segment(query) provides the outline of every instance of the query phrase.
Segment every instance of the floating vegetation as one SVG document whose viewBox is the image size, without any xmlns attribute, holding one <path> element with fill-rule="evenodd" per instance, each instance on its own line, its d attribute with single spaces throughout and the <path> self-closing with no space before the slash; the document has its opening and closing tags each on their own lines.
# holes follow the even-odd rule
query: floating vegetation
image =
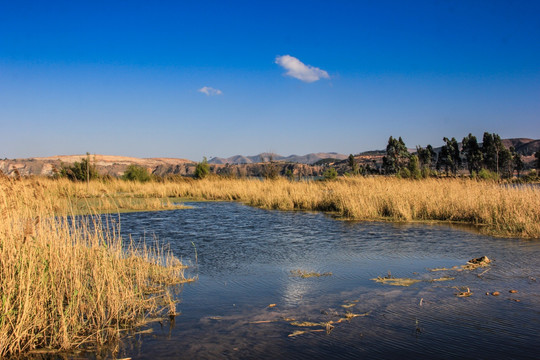
<svg viewBox="0 0 540 360">
<path fill-rule="evenodd" d="M 437 268 L 427 269 L 432 272 L 445 271 L 450 271 L 454 270 L 457 271 L 461 271 L 461 268 L 458 266 L 454 266 L 450 268 Z"/>
<path fill-rule="evenodd" d="M 269 304 L 268 307 L 269 308 L 277 307 L 276 306 L 276 305 L 274 302 L 273 304 Z"/>
<path fill-rule="evenodd" d="M 294 277 L 308 278 L 315 277 L 331 276 L 334 275 L 330 272 L 323 273 L 313 272 L 309 272 L 302 270 L 298 270 L 291 270 L 291 275 Z"/>
<path fill-rule="evenodd" d="M 290 325 L 300 327 L 322 327 L 327 333 L 328 334 L 333 330 L 335 326 L 333 324 L 338 322 L 331 321 L 323 322 L 313 322 L 305 321 L 301 322 L 297 321 L 292 321 L 294 322 L 290 322 Z"/>
<path fill-rule="evenodd" d="M 368 312 L 361 314 L 356 314 L 351 312 L 347 312 L 346 314 L 345 312 L 345 316 L 344 318 L 340 318 L 336 323 L 339 323 L 346 320 L 347 321 L 349 321 L 354 318 L 359 317 L 363 317 L 369 315 L 369 312 Z"/>
<path fill-rule="evenodd" d="M 393 277 L 389 271 L 387 276 L 381 277 L 380 276 L 371 280 L 385 284 L 391 285 L 394 286 L 409 286 L 422 281 L 422 280 L 407 278 L 397 278 Z"/>
<path fill-rule="evenodd" d="M 297 330 L 287 336 L 290 337 L 294 337 L 296 336 L 305 334 L 308 331 Z"/>
<path fill-rule="evenodd" d="M 371 280 L 375 280 L 374 281 L 394 286 L 408 286 L 412 285 L 416 283 L 422 282 L 422 280 L 407 278 L 394 278 L 378 277 Z"/>
<path fill-rule="evenodd" d="M 255 324 L 270 323 L 278 321 L 276 320 L 260 320 L 258 321 L 251 321 L 250 324 Z"/>
<path fill-rule="evenodd" d="M 324 324 L 323 323 L 319 323 L 306 321 L 301 322 L 299 321 L 294 321 L 290 322 L 290 325 L 300 327 L 311 327 L 324 326 Z"/>
<path fill-rule="evenodd" d="M 353 307 L 357 304 L 355 303 L 352 303 L 348 304 L 344 304 L 340 306 L 347 309 L 348 308 L 349 308 Z"/>
<path fill-rule="evenodd" d="M 441 271 L 457 271 L 470 270 L 474 270 L 478 268 L 483 268 L 487 267 L 491 264 L 491 260 L 486 256 L 481 257 L 469 260 L 465 265 L 458 266 L 454 266 L 450 268 L 439 268 L 427 269 L 432 272 Z M 488 271 L 489 270 L 485 270 L 481 275 Z"/>
<path fill-rule="evenodd" d="M 283 321 L 292 326 L 302 328 L 301 330 L 295 330 L 287 336 L 289 337 L 294 337 L 308 333 L 317 332 L 326 332 L 328 335 L 336 326 L 336 325 L 346 321 L 350 321 L 357 317 L 363 317 L 369 315 L 370 312 L 362 313 L 357 314 L 349 311 L 345 313 L 339 313 L 332 310 L 330 311 L 321 311 L 321 314 L 335 316 L 334 320 L 320 321 L 302 321 L 292 317 L 282 317 L 279 319 L 274 319 L 251 321 L 248 324 L 262 324 Z M 357 301 L 353 301 L 352 304 L 355 305 Z"/>
<path fill-rule="evenodd" d="M 294 337 L 300 335 L 301 335 L 312 332 L 321 332 L 325 331 L 321 329 L 318 329 L 314 330 L 297 330 L 287 336 L 290 337 Z"/>
<path fill-rule="evenodd" d="M 444 276 L 444 277 L 428 280 L 431 282 L 435 282 L 448 281 L 455 280 L 455 278 L 453 277 L 448 276 Z"/>
<path fill-rule="evenodd" d="M 458 293 L 454 294 L 458 297 L 469 297 L 473 294 L 470 290 L 470 288 L 466 287 L 459 288 L 455 287 L 458 291 Z"/>
</svg>

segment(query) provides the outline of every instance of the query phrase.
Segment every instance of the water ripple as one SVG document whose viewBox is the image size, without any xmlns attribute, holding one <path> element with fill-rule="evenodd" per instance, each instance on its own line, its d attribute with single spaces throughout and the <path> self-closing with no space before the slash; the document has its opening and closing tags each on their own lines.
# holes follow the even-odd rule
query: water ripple
<svg viewBox="0 0 540 360">
<path fill-rule="evenodd" d="M 121 214 L 122 233 L 135 239 L 156 239 L 168 244 L 175 254 L 193 264 L 200 280 L 184 287 L 178 307 L 182 314 L 170 332 L 144 337 L 135 356 L 131 350 L 123 350 L 125 355 L 140 359 L 167 358 L 347 359 L 366 358 L 389 359 L 406 358 L 532 358 L 539 340 L 540 312 L 540 242 L 516 239 L 499 239 L 480 235 L 464 228 L 441 225 L 397 224 L 369 222 L 337 221 L 322 214 L 312 213 L 267 211 L 232 203 L 192 203 L 193 209 L 156 212 Z M 284 319 L 294 318 L 303 321 L 337 321 L 347 312 L 370 314 L 337 323 L 329 335 L 324 331 L 309 332 L 293 337 L 287 336 L 297 329 Z M 474 271 L 454 271 L 430 272 L 428 268 L 449 268 L 462 265 L 471 259 L 485 254 L 493 260 L 491 268 Z M 409 287 L 397 287 L 376 283 L 370 279 L 390 273 L 394 276 L 425 280 Z M 333 274 L 325 277 L 303 278 L 292 276 L 292 270 Z M 463 286 L 474 294 L 466 299 L 454 296 Z M 455 280 L 434 283 L 426 280 L 449 275 Z M 485 295 L 499 290 L 500 296 Z"/>
</svg>

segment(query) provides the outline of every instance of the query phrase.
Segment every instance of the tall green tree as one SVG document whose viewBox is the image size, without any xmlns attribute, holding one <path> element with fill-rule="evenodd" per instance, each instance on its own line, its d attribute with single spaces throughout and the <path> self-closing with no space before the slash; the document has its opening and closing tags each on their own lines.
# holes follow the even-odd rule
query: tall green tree
<svg viewBox="0 0 540 360">
<path fill-rule="evenodd" d="M 405 144 L 400 136 L 398 140 L 390 136 L 386 149 L 386 155 L 383 159 L 383 168 L 386 174 L 393 174 L 397 172 L 401 169 L 406 166 L 409 158 L 409 154 Z"/>
<path fill-rule="evenodd" d="M 535 166 L 536 164 L 536 169 L 539 170 L 540 170 L 540 150 L 535 153 L 536 162 Z"/>
<path fill-rule="evenodd" d="M 465 156 L 466 161 L 469 172 L 471 174 L 479 171 L 482 165 L 482 160 L 483 158 L 481 149 L 477 141 L 477 138 L 470 133 L 469 132 L 469 136 L 463 138 L 462 143 L 462 152 Z"/>
<path fill-rule="evenodd" d="M 210 172 L 210 168 L 206 157 L 203 157 L 203 160 L 197 164 L 194 175 L 196 179 L 202 179 L 206 177 L 207 177 Z"/>
<path fill-rule="evenodd" d="M 499 135 L 493 134 L 494 143 L 496 154 L 496 170 L 497 174 L 501 174 L 504 177 L 511 177 L 513 174 L 513 170 L 512 155 L 509 149 L 505 147 Z"/>
<path fill-rule="evenodd" d="M 514 147 L 511 147 L 510 151 L 511 151 L 513 159 L 512 160 L 514 169 L 515 169 L 517 173 L 517 176 L 519 179 L 522 169 L 523 171 L 524 165 L 521 155 L 515 151 Z"/>
<path fill-rule="evenodd" d="M 494 140 L 493 136 L 494 135 L 484 131 L 483 137 L 483 141 L 481 151 L 482 151 L 483 163 L 484 167 L 489 170 L 494 172 L 498 172 L 497 167 L 497 151 Z"/>
<path fill-rule="evenodd" d="M 357 175 L 359 172 L 358 164 L 356 163 L 355 158 L 353 154 L 350 154 L 347 160 L 348 165 L 351 169 L 351 173 L 355 175 Z"/>
<path fill-rule="evenodd" d="M 511 167 L 512 155 L 509 150 L 504 145 L 499 135 L 494 133 L 492 134 L 485 132 L 483 137 L 482 152 L 484 160 L 484 165 L 487 169 L 497 173 L 498 174 L 502 173 L 503 176 L 509 176 L 509 170 Z"/>
<path fill-rule="evenodd" d="M 456 175 L 458 170 L 461 165 L 461 160 L 459 146 L 455 138 L 449 139 L 444 136 L 443 140 L 446 144 L 441 148 L 441 152 L 439 154 L 437 162 L 437 168 L 438 170 L 444 166 L 447 176 L 450 170 L 454 176 Z"/>
<path fill-rule="evenodd" d="M 432 146 L 428 144 L 425 149 L 420 146 L 417 146 L 417 152 L 418 158 L 420 165 L 421 168 L 426 168 L 430 169 L 432 165 L 433 162 L 437 160 L 437 155 Z"/>
</svg>

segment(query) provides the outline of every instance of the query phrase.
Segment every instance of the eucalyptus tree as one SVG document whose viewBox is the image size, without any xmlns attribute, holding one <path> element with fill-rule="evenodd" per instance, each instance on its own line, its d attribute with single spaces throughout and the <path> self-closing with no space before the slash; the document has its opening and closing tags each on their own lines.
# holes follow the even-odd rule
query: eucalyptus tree
<svg viewBox="0 0 540 360">
<path fill-rule="evenodd" d="M 400 136 L 398 140 L 390 136 L 386 149 L 386 156 L 383 157 L 383 168 L 386 174 L 392 174 L 397 172 L 401 169 L 406 166 L 409 158 L 409 154 L 405 144 Z"/>
<path fill-rule="evenodd" d="M 357 175 L 359 172 L 358 164 L 356 162 L 353 154 L 350 154 L 347 160 L 348 165 L 351 169 L 351 173 L 355 175 Z"/>
<path fill-rule="evenodd" d="M 446 144 L 441 148 L 441 152 L 439 154 L 437 162 L 437 169 L 440 169 L 443 165 L 447 174 L 448 174 L 449 170 L 455 175 L 457 174 L 457 170 L 461 165 L 461 159 L 460 155 L 459 146 L 455 138 L 449 139 L 444 136 L 443 140 Z"/>
<path fill-rule="evenodd" d="M 483 137 L 482 148 L 481 148 L 483 160 L 483 166 L 489 170 L 498 172 L 497 165 L 498 162 L 497 157 L 497 151 L 494 140 L 493 134 L 487 133 L 489 132 L 484 132 Z"/>
<path fill-rule="evenodd" d="M 512 160 L 512 155 L 508 149 L 504 145 L 499 135 L 494 133 L 492 134 L 485 132 L 483 137 L 482 152 L 484 160 L 484 164 L 487 169 L 496 172 L 498 175 L 502 169 L 503 175 L 509 176 L 508 175 L 509 164 Z"/>
<path fill-rule="evenodd" d="M 520 154 L 519 153 L 515 151 L 514 146 L 513 148 L 512 146 L 510 150 L 512 154 L 512 158 L 513 168 L 515 169 L 517 173 L 517 177 L 519 178 L 522 170 L 523 170 L 524 166 L 524 164 Z"/>
<path fill-rule="evenodd" d="M 437 153 L 434 151 L 432 146 L 428 144 L 425 149 L 420 146 L 417 146 L 417 153 L 421 168 L 431 168 L 432 163 L 437 160 Z"/>
<path fill-rule="evenodd" d="M 483 158 L 481 149 L 477 141 L 477 138 L 470 133 L 469 135 L 463 138 L 462 143 L 462 152 L 465 156 L 467 162 L 467 166 L 470 174 L 474 172 L 478 172 L 482 165 L 482 160 Z"/>
</svg>

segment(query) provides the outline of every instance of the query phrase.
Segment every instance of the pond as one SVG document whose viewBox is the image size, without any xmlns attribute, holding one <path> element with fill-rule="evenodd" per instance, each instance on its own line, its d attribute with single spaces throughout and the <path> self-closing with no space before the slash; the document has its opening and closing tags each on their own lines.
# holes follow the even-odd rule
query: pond
<svg viewBox="0 0 540 360">
<path fill-rule="evenodd" d="M 455 358 L 536 358 L 540 331 L 540 241 L 492 238 L 466 228 L 438 225 L 340 221 L 320 213 L 268 211 L 228 202 L 188 203 L 192 209 L 121 214 L 122 233 L 136 240 L 143 238 L 168 243 L 175 254 L 191 265 L 190 274 L 198 276 L 198 281 L 185 285 L 178 295 L 180 315 L 172 322 L 153 323 L 150 334 L 135 335 L 123 343 L 120 356 L 136 359 L 258 359 Z M 489 267 L 460 271 L 450 269 L 484 255 L 493 260 Z M 407 287 L 384 284 L 371 280 L 389 275 L 393 277 L 423 280 Z M 300 277 L 298 271 L 319 273 L 326 276 Z M 459 292 L 467 292 L 472 296 L 458 297 Z M 435 273 L 428 269 L 449 268 Z M 442 278 L 448 281 L 429 281 Z"/>
</svg>

